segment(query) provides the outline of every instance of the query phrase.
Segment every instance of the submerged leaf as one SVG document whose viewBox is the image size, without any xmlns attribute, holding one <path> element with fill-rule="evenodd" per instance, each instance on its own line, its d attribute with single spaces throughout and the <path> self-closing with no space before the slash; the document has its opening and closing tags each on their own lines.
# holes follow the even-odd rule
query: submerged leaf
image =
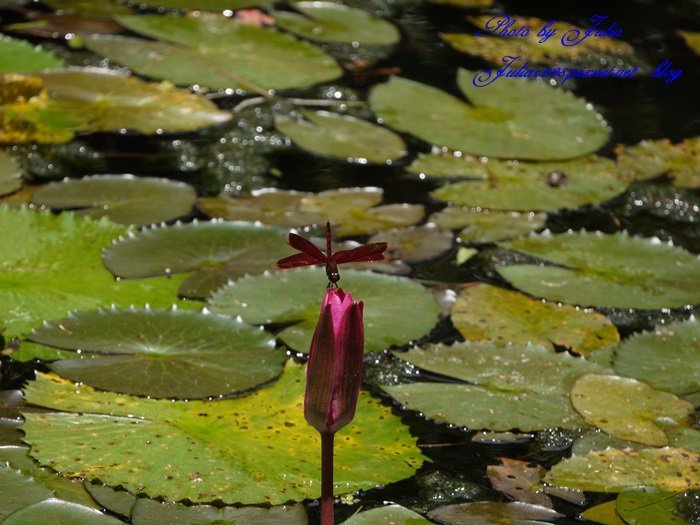
<svg viewBox="0 0 700 525">
<path fill-rule="evenodd" d="M 316 432 L 303 421 L 304 368 L 290 362 L 276 384 L 242 398 L 213 401 L 177 402 L 139 398 L 94 390 L 86 386 L 78 387 L 53 375 L 41 375 L 25 389 L 27 402 L 61 411 L 49 413 L 25 413 L 25 438 L 32 446 L 32 455 L 40 462 L 70 477 L 98 478 L 109 485 L 121 485 L 131 491 L 175 501 L 186 499 L 195 502 L 222 501 L 226 503 L 263 503 L 274 504 L 317 497 L 320 485 Z M 336 487 L 342 492 L 367 489 L 411 476 L 424 460 L 406 427 L 380 402 L 362 394 L 354 422 L 338 435 L 336 450 Z"/>
<path fill-rule="evenodd" d="M 700 259 L 681 248 L 663 244 L 656 240 L 629 236 L 626 232 L 605 235 L 599 232 L 581 232 L 554 235 L 545 234 L 516 239 L 503 245 L 511 249 L 551 261 L 558 266 L 526 264 L 498 267 L 497 271 L 515 287 L 537 297 L 584 306 L 653 309 L 678 307 L 700 303 L 700 288 L 696 285 L 700 278 Z"/>
<path fill-rule="evenodd" d="M 370 96 L 370 106 L 385 124 L 403 132 L 410 133 L 427 142 L 474 155 L 537 160 L 565 159 L 592 153 L 605 143 L 610 132 L 599 114 L 584 100 L 540 82 L 517 79 L 502 79 L 482 89 L 472 85 L 473 72 L 458 70 L 458 87 L 469 100 L 470 104 L 434 87 L 398 77 L 392 77 L 389 81 L 374 88 Z"/>
<path fill-rule="evenodd" d="M 32 203 L 55 209 L 79 209 L 78 213 L 85 214 L 95 218 L 106 217 L 115 222 L 125 224 L 143 225 L 172 220 L 190 213 L 196 199 L 196 193 L 193 187 L 184 183 L 161 178 L 143 177 L 135 177 L 131 175 L 98 175 L 50 183 L 33 192 Z"/>
</svg>

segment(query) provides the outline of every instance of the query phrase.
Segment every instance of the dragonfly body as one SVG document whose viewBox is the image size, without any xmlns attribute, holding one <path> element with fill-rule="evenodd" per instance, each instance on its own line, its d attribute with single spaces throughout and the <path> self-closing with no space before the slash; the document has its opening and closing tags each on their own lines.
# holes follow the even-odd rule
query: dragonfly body
<svg viewBox="0 0 700 525">
<path fill-rule="evenodd" d="M 297 254 L 281 259 L 277 263 L 277 269 L 286 269 L 309 265 L 325 265 L 326 274 L 329 280 L 328 287 L 336 287 L 340 277 L 338 269 L 338 264 L 353 262 L 361 262 L 380 261 L 384 260 L 384 253 L 387 248 L 387 243 L 374 243 L 335 253 L 331 252 L 332 235 L 330 222 L 326 224 L 326 250 L 325 254 L 310 241 L 294 233 L 289 233 L 288 244 L 302 253 Z"/>
</svg>

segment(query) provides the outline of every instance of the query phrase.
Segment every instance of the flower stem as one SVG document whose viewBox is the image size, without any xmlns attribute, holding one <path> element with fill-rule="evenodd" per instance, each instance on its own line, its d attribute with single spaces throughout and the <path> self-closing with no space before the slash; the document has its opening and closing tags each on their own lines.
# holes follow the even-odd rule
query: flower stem
<svg viewBox="0 0 700 525">
<path fill-rule="evenodd" d="M 334 525 L 334 505 L 333 482 L 333 467 L 334 445 L 334 433 L 326 432 L 321 432 L 321 525 Z"/>
</svg>

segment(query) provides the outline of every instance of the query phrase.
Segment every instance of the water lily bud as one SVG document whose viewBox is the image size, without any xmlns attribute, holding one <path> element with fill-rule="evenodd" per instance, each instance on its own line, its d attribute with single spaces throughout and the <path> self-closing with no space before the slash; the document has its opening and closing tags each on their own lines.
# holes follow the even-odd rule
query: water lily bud
<svg viewBox="0 0 700 525">
<path fill-rule="evenodd" d="M 319 318 L 311 343 L 307 372 L 307 379 L 304 412 L 306 421 L 321 433 L 333 434 L 352 420 L 354 416 L 361 385 L 364 347 L 363 302 L 354 302 L 350 293 L 346 293 L 341 289 L 328 289 L 321 310 Z"/>
</svg>

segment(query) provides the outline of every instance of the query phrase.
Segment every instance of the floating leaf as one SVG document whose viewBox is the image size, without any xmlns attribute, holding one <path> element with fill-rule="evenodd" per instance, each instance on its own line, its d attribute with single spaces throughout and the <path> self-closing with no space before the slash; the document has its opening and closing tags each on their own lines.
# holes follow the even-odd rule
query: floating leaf
<svg viewBox="0 0 700 525">
<path fill-rule="evenodd" d="M 307 352 L 318 317 L 320 306 L 319 290 L 323 289 L 328 280 L 323 268 L 302 268 L 277 272 L 255 277 L 244 277 L 216 291 L 209 300 L 212 311 L 233 316 L 239 315 L 248 323 L 261 324 L 293 324 L 277 334 L 285 343 L 300 352 Z M 408 279 L 352 270 L 341 270 L 340 286 L 351 292 L 355 298 L 364 302 L 365 337 L 365 352 L 380 351 L 393 345 L 400 345 L 426 334 L 436 322 L 439 308 L 431 293 L 418 283 Z M 270 297 L 277 297 L 273 303 Z"/>
<path fill-rule="evenodd" d="M 197 205 L 207 215 L 231 220 L 260 221 L 267 224 L 293 227 L 314 224 L 324 224 L 328 218 L 334 225 L 334 232 L 341 237 L 360 235 L 412 225 L 420 221 L 424 213 L 423 205 L 405 204 L 391 204 L 377 206 L 383 199 L 383 189 L 372 187 L 365 188 L 343 188 L 321 192 L 317 194 L 265 189 L 252 192 L 250 196 L 234 198 L 223 195 L 217 197 L 199 199 Z"/>
<path fill-rule="evenodd" d="M 591 429 L 583 432 L 581 436 L 576 439 L 571 449 L 572 453 L 578 455 L 582 455 L 594 450 L 604 450 L 610 447 L 618 449 L 629 449 L 640 450 L 648 447 L 640 443 L 632 441 L 617 438 L 598 429 Z"/>
<path fill-rule="evenodd" d="M 455 204 L 507 210 L 536 211 L 553 211 L 564 208 L 575 208 L 585 205 L 607 201 L 625 190 L 630 180 L 612 160 L 596 156 L 588 156 L 568 161 L 550 162 L 510 162 L 494 160 L 484 163 L 464 157 L 462 161 L 475 163 L 483 169 L 486 175 L 485 180 L 462 181 L 445 185 L 432 192 L 434 197 L 442 201 L 449 201 Z"/>
<path fill-rule="evenodd" d="M 27 507 L 34 503 L 53 497 L 53 492 L 31 478 L 26 476 L 4 463 L 0 463 L 0 488 L 4 497 L 0 500 L 0 519 L 3 519 L 20 509 Z"/>
<path fill-rule="evenodd" d="M 114 489 L 106 485 L 99 484 L 95 484 L 84 481 L 83 484 L 87 490 L 102 507 L 116 514 L 127 517 L 131 515 L 131 511 L 138 498 L 126 490 L 120 490 Z"/>
<path fill-rule="evenodd" d="M 42 14 L 33 14 L 29 21 L 10 24 L 4 28 L 16 33 L 43 38 L 72 40 L 77 36 L 84 34 L 110 33 L 117 33 L 123 31 L 122 27 L 112 20 L 104 18 L 92 18 L 67 14 L 40 13 Z"/>
<path fill-rule="evenodd" d="M 492 84 L 486 89 L 478 88 L 472 84 L 473 71 L 459 70 L 457 82 L 461 91 L 470 100 L 470 104 L 436 88 L 398 77 L 392 77 L 389 81 L 374 88 L 370 96 L 370 106 L 386 125 L 411 134 L 427 142 L 475 155 L 538 160 L 566 159 L 592 153 L 606 142 L 610 131 L 601 118 L 586 101 L 540 82 L 506 78 Z"/>
<path fill-rule="evenodd" d="M 700 32 L 687 31 L 681 30 L 677 30 L 677 32 L 685 41 L 689 48 L 691 48 L 695 54 L 700 54 Z"/>
<path fill-rule="evenodd" d="M 167 279 L 145 279 L 116 282 L 108 270 L 104 268 L 100 259 L 100 248 L 127 230 L 106 220 L 96 221 L 67 212 L 55 217 L 48 211 L 38 213 L 28 209 L 12 210 L 0 205 L 0 246 L 4 247 L 0 260 L 0 316 L 7 328 L 6 337 L 26 333 L 43 320 L 54 320 L 64 316 L 71 309 L 91 309 L 113 303 L 124 306 L 149 303 L 155 307 L 171 306 L 176 301 L 176 291 L 182 279 L 178 277 Z"/>
<path fill-rule="evenodd" d="M 413 383 L 383 387 L 391 396 L 410 409 L 421 412 L 431 419 L 473 429 L 505 431 L 515 429 L 526 431 L 553 427 L 574 428 L 586 426 L 571 406 L 568 396 L 569 390 L 578 377 L 589 372 L 602 371 L 602 367 L 564 353 L 556 354 L 542 347 L 524 346 L 499 347 L 491 343 L 485 344 L 465 342 L 448 346 L 438 345 L 427 350 L 415 349 L 397 356 L 426 370 L 476 384 L 468 385 L 453 383 Z"/>
<path fill-rule="evenodd" d="M 452 248 L 453 236 L 448 232 L 441 232 L 432 225 L 390 230 L 376 234 L 367 241 L 369 242 L 388 242 L 388 254 L 393 258 L 409 262 L 418 262 L 436 258 L 443 254 Z"/>
<path fill-rule="evenodd" d="M 225 122 L 231 118 L 231 113 L 220 110 L 206 98 L 167 86 L 144 82 L 136 78 L 123 76 L 104 70 L 95 69 L 75 70 L 57 70 L 36 74 L 40 78 L 22 77 L 4 78 L 0 90 L 10 89 L 22 83 L 34 89 L 33 96 L 8 100 L 4 99 L 0 109 L 3 120 L 0 129 L 0 142 L 36 142 L 45 143 L 70 141 L 76 132 L 94 132 L 130 129 L 144 133 L 160 133 L 164 131 L 188 131 Z"/>
<path fill-rule="evenodd" d="M 254 525 L 306 525 L 308 522 L 306 513 L 302 505 L 287 505 L 268 508 L 252 507 L 245 507 L 239 508 L 229 507 L 219 508 L 207 505 L 200 505 L 188 506 L 177 503 L 167 502 L 158 502 L 150 499 L 138 498 L 133 508 L 131 516 L 134 525 L 190 525 L 194 524 L 201 525 L 237 524 Z"/>
<path fill-rule="evenodd" d="M 446 5 L 455 7 L 466 8 L 470 9 L 473 8 L 490 7 L 494 4 L 494 0 L 431 0 L 431 3 L 441 5 Z"/>
<path fill-rule="evenodd" d="M 176 9 L 182 9 L 198 11 L 205 11 L 220 12 L 232 10 L 238 10 L 251 7 L 260 7 L 270 5 L 276 2 L 272 0 L 139 0 L 141 5 L 157 8 Z"/>
<path fill-rule="evenodd" d="M 481 34 L 473 35 L 460 33 L 440 34 L 441 38 L 459 51 L 480 57 L 499 68 L 503 66 L 504 56 L 521 58 L 510 67 L 514 70 L 529 63 L 539 64 L 601 67 L 600 64 L 614 64 L 618 70 L 640 62 L 634 53 L 634 49 L 628 43 L 609 37 L 583 38 L 585 29 L 562 21 L 544 20 L 534 17 L 527 17 L 508 15 L 487 15 L 466 17 L 472 24 L 479 28 Z M 502 27 L 511 22 L 518 28 L 526 28 L 530 34 L 514 38 L 504 38 L 497 33 L 489 35 L 500 23 Z M 557 30 L 555 35 L 545 40 L 537 32 L 546 25 L 548 30 Z"/>
<path fill-rule="evenodd" d="M 522 344 L 528 342 L 550 347 L 563 346 L 578 354 L 588 355 L 594 351 L 614 345 L 619 342 L 619 335 L 616 328 L 608 318 L 596 312 L 565 305 L 558 305 L 537 300 L 520 293 L 485 284 L 477 284 L 463 289 L 460 293 L 452 309 L 451 316 L 453 324 L 467 340 L 478 341 L 492 340 L 498 344 Z"/>
<path fill-rule="evenodd" d="M 406 146 L 399 136 L 387 129 L 372 123 L 350 116 L 324 111 L 303 111 L 306 120 L 296 119 L 280 115 L 274 120 L 278 130 L 288 135 L 297 146 L 313 153 L 363 164 L 369 162 L 377 164 L 388 164 L 406 154 Z"/>
<path fill-rule="evenodd" d="M 1 150 L 0 151 L 0 195 L 3 195 L 11 193 L 19 189 L 22 185 L 22 170 L 12 159 L 8 154 Z"/>
<path fill-rule="evenodd" d="M 678 322 L 663 326 L 657 326 L 653 332 L 645 332 L 633 335 L 622 343 L 616 353 L 613 365 L 616 372 L 645 382 L 655 388 L 678 394 L 690 394 L 700 391 L 700 322 L 694 319 L 683 322 Z"/>
<path fill-rule="evenodd" d="M 586 306 L 650 309 L 669 308 L 700 303 L 700 289 L 696 286 L 700 279 L 700 259 L 678 247 L 662 244 L 658 240 L 633 237 L 624 232 L 607 235 L 597 232 L 581 232 L 554 235 L 545 234 L 516 239 L 504 244 L 508 248 L 551 261 L 561 266 L 547 266 L 528 264 L 497 267 L 497 271 L 515 287 L 531 295 L 551 300 Z"/>
<path fill-rule="evenodd" d="M 691 523 L 682 518 L 675 512 L 678 502 L 683 496 L 651 487 L 636 487 L 623 490 L 617 498 L 616 508 L 618 513 L 626 523 L 637 525 L 691 525 Z"/>
<path fill-rule="evenodd" d="M 275 261 L 289 254 L 289 247 L 282 241 L 285 230 L 251 223 L 235 223 L 216 220 L 145 229 L 136 235 L 121 238 L 103 251 L 103 259 L 106 266 L 118 277 L 130 279 L 175 274 L 195 270 L 194 274 L 184 280 L 178 292 L 181 296 L 193 298 L 205 298 L 213 291 L 229 281 L 247 274 L 257 274 L 274 268 Z"/>
<path fill-rule="evenodd" d="M 663 431 L 656 423 L 661 422 L 665 424 L 685 424 L 694 410 L 691 404 L 678 398 L 672 394 L 655 390 L 645 384 L 630 378 L 611 375 L 597 375 L 589 374 L 580 378 L 573 387 L 571 393 L 571 400 L 574 407 L 589 423 L 620 439 L 630 440 L 653 446 L 664 446 L 669 443 Z"/>
<path fill-rule="evenodd" d="M 471 157 L 466 157 L 459 152 L 441 152 L 419 153 L 416 158 L 405 170 L 411 173 L 422 176 L 438 177 L 443 178 L 454 178 L 485 179 L 489 176 L 484 165 L 489 160 L 484 158 L 478 159 Z"/>
<path fill-rule="evenodd" d="M 428 220 L 443 229 L 454 229 L 463 228 L 457 235 L 462 241 L 479 243 L 494 242 L 530 233 L 543 227 L 547 219 L 547 214 L 531 212 L 525 213 L 511 211 L 483 210 L 476 208 L 450 206 L 430 216 Z"/>
<path fill-rule="evenodd" d="M 131 175 L 99 175 L 75 179 L 69 179 L 59 182 L 52 182 L 33 193 L 32 203 L 56 209 L 79 209 L 78 213 L 83 213 L 94 218 L 106 217 L 117 223 L 141 225 L 171 220 L 190 213 L 196 198 L 196 193 L 193 187 L 184 183 L 161 178 L 143 177 L 135 177 Z"/>
<path fill-rule="evenodd" d="M 131 13 L 131 10 L 125 5 L 115 3 L 111 0 L 42 0 L 42 2 L 54 10 L 59 11 L 65 14 L 101 17 L 109 18 L 115 15 L 126 14 Z"/>
<path fill-rule="evenodd" d="M 677 448 L 681 448 L 688 451 L 700 454 L 700 430 L 696 428 L 686 427 L 675 427 L 667 431 L 667 434 L 670 446 Z"/>
<path fill-rule="evenodd" d="M 429 525 L 432 523 L 419 514 L 397 504 L 379 507 L 355 514 L 346 520 L 342 522 L 342 525 Z"/>
<path fill-rule="evenodd" d="M 319 48 L 273 29 L 247 25 L 225 17 L 213 16 L 184 17 L 180 16 L 141 15 L 116 17 L 117 21 L 130 30 L 157 40 L 154 41 L 127 37 L 97 35 L 85 38 L 85 45 L 92 51 L 105 56 L 128 67 L 135 72 L 148 77 L 167 80 L 179 85 L 198 85 L 210 88 L 235 88 L 250 91 L 278 89 L 302 88 L 337 78 L 342 72 L 336 62 Z"/>
<path fill-rule="evenodd" d="M 260 330 L 225 316 L 188 311 L 166 310 L 116 310 L 80 312 L 34 331 L 27 337 L 32 341 L 49 346 L 78 351 L 78 355 L 51 363 L 49 367 L 63 377 L 104 390 L 161 398 L 200 398 L 244 391 L 271 380 L 281 373 L 284 353 L 274 351 L 274 339 Z"/>
<path fill-rule="evenodd" d="M 562 516 L 554 510 L 544 507 L 521 502 L 502 502 L 481 501 L 477 502 L 467 503 L 439 507 L 429 512 L 428 516 L 450 525 L 486 525 L 506 523 L 510 525 L 544 525 L 548 522 Z"/>
<path fill-rule="evenodd" d="M 695 454 L 679 449 L 667 448 L 662 449 L 624 450 L 609 448 L 603 451 L 594 451 L 581 456 L 575 455 L 556 464 L 546 476 L 544 481 L 555 485 L 588 491 L 601 492 L 620 492 L 627 488 L 639 486 L 652 486 L 673 492 L 678 492 L 700 488 L 700 454 Z"/>
<path fill-rule="evenodd" d="M 508 458 L 499 458 L 501 463 L 497 465 L 487 465 L 487 475 L 494 489 L 502 492 L 514 500 L 550 508 L 552 508 L 552 501 L 542 490 L 537 488 L 542 477 L 544 477 L 545 471 L 542 466 Z"/>
<path fill-rule="evenodd" d="M 320 485 L 317 434 L 303 421 L 304 368 L 290 362 L 275 385 L 241 398 L 215 401 L 177 402 L 140 398 L 105 392 L 98 392 L 87 386 L 78 387 L 53 375 L 41 375 L 25 389 L 27 403 L 63 411 L 54 413 L 25 413 L 25 438 L 32 446 L 32 454 L 40 463 L 51 466 L 65 476 L 95 478 L 111 485 L 121 485 L 128 490 L 175 501 L 186 499 L 195 502 L 220 500 L 226 503 L 263 503 L 274 504 L 317 497 Z M 362 393 L 354 422 L 338 435 L 336 450 L 336 487 L 345 492 L 366 489 L 411 476 L 423 459 L 406 427 L 380 402 Z"/>
<path fill-rule="evenodd" d="M 49 498 L 17 511 L 3 521 L 3 525 L 26 525 L 56 523 L 68 525 L 123 525 L 122 521 L 91 508 L 54 498 Z"/>
<path fill-rule="evenodd" d="M 323 42 L 346 43 L 356 45 L 381 45 L 385 46 L 397 43 L 400 39 L 400 32 L 389 22 L 370 14 L 365 11 L 329 1 L 296 1 L 290 5 L 302 14 L 285 11 L 274 11 L 274 17 L 278 26 L 297 35 L 310 40 Z"/>
<path fill-rule="evenodd" d="M 655 140 L 645 140 L 633 146 L 619 146 L 614 150 L 618 156 L 617 161 L 620 167 L 631 176 L 639 180 L 645 180 L 665 174 L 672 179 L 674 185 L 686 188 L 700 188 L 700 171 L 697 166 L 700 159 L 700 137 L 690 137 L 677 144 L 673 144 L 667 139 Z"/>
<path fill-rule="evenodd" d="M 15 39 L 4 35 L 0 35 L 0 74 L 5 73 L 26 73 L 40 71 L 45 69 L 58 68 L 63 67 L 63 61 L 50 52 L 23 40 Z"/>
<path fill-rule="evenodd" d="M 603 525 L 628 525 L 618 516 L 616 509 L 616 501 L 613 500 L 608 502 L 592 507 L 581 513 L 581 516 L 587 520 L 602 524 Z"/>
</svg>

